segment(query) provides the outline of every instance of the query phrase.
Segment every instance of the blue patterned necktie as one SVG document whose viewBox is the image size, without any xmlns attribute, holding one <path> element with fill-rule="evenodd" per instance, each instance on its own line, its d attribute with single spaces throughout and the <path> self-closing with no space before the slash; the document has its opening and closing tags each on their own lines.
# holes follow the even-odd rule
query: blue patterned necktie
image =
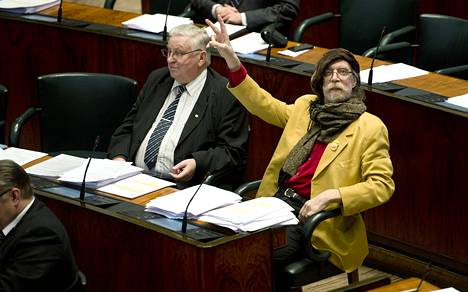
<svg viewBox="0 0 468 292">
<path fill-rule="evenodd" d="M 158 123 L 150 137 L 145 153 L 144 160 L 145 163 L 149 169 L 153 169 L 156 163 L 157 157 L 160 147 L 162 141 L 173 121 L 175 114 L 181 95 L 186 91 L 186 87 L 184 85 L 180 85 L 175 88 L 176 94 L 175 98 L 168 107 L 164 113 L 161 119 Z"/>
</svg>

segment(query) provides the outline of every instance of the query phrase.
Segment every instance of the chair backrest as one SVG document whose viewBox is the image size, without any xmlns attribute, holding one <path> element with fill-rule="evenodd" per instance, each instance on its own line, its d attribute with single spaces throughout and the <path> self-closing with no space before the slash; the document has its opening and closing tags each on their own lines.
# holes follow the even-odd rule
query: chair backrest
<svg viewBox="0 0 468 292">
<path fill-rule="evenodd" d="M 104 4 L 104 8 L 113 9 L 115 4 L 116 0 L 105 0 Z"/>
<path fill-rule="evenodd" d="M 42 151 L 47 152 L 60 152 L 70 150 L 92 150 L 96 136 L 100 135 L 100 141 L 97 151 L 106 152 L 112 133 L 116 129 L 130 109 L 135 100 L 137 91 L 137 83 L 132 79 L 117 75 L 94 73 L 63 73 L 42 76 L 38 77 L 38 94 L 40 105 L 42 109 L 40 118 Z"/>
<path fill-rule="evenodd" d="M 340 23 L 339 27 L 340 31 L 339 46 L 347 49 L 356 54 L 361 54 L 366 50 L 377 45 L 382 30 L 385 25 L 387 33 L 409 25 L 415 25 L 417 21 L 417 14 L 418 0 L 341 0 L 340 3 Z"/>
<path fill-rule="evenodd" d="M 421 14 L 419 20 L 419 37 L 418 35 L 419 45 L 416 55 L 416 66 L 431 71 L 461 65 L 468 65 L 468 20 L 444 15 L 428 14 Z"/>
<path fill-rule="evenodd" d="M 0 144 L 4 144 L 5 138 L 5 125 L 6 121 L 7 105 L 7 95 L 8 91 L 6 87 L 0 84 Z"/>
</svg>

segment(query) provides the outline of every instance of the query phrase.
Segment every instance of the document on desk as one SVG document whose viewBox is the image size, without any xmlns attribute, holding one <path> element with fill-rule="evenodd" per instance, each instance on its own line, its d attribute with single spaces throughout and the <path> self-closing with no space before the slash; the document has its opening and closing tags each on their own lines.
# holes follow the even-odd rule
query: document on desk
<svg viewBox="0 0 468 292">
<path fill-rule="evenodd" d="M 161 179 L 145 174 L 139 174 L 128 178 L 124 179 L 97 189 L 99 191 L 100 191 L 131 199 L 165 188 L 166 187 L 174 186 L 176 185 L 172 182 Z"/>
<path fill-rule="evenodd" d="M 164 25 L 166 22 L 166 14 L 144 14 L 121 23 L 125 26 L 129 28 L 155 33 L 161 33 L 164 29 Z M 167 18 L 167 31 L 169 31 L 173 28 L 179 25 L 184 24 L 192 24 L 193 22 L 190 18 L 168 15 Z"/>
<path fill-rule="evenodd" d="M 63 154 L 59 155 L 51 158 L 40 163 L 34 165 L 26 169 L 26 172 L 29 174 L 49 178 L 57 178 L 61 176 L 66 172 L 70 170 L 78 167 L 85 163 L 86 159 L 69 155 Z"/>
<path fill-rule="evenodd" d="M 378 66 L 373 68 L 373 83 L 380 83 L 409 78 L 425 75 L 429 73 L 428 71 L 417 68 L 403 63 L 397 63 L 395 64 Z M 360 71 L 360 78 L 362 83 L 367 83 L 369 74 L 369 69 Z"/>
<path fill-rule="evenodd" d="M 0 150 L 0 159 L 6 159 L 11 160 L 15 162 L 20 165 L 24 165 L 37 159 L 47 156 L 47 153 L 46 153 L 13 147 L 11 147 L 4 150 Z M 2 1 L 4 0 L 0 0 L 0 2 Z"/>
<path fill-rule="evenodd" d="M 51 7 L 59 4 L 60 0 L 0 0 L 0 11 L 3 11 L 12 13 L 27 14 L 36 13 L 40 11 Z"/>
<path fill-rule="evenodd" d="M 231 41 L 231 44 L 235 52 L 243 54 L 249 54 L 268 48 L 268 44 L 262 39 L 260 33 L 256 32 L 252 32 L 250 33 L 235 39 Z"/>
<path fill-rule="evenodd" d="M 451 97 L 444 102 L 459 106 L 464 108 L 468 108 L 468 93 L 466 94 L 454 97 Z"/>
<path fill-rule="evenodd" d="M 89 165 L 86 176 L 86 187 L 89 188 L 96 189 L 118 181 L 141 173 L 143 169 L 132 165 L 132 162 L 119 161 L 104 159 L 95 159 L 93 158 Z M 80 185 L 83 179 L 88 159 L 85 159 L 86 161 L 78 167 L 67 171 L 58 178 L 59 181 L 69 182 Z"/>
<path fill-rule="evenodd" d="M 255 199 L 236 204 L 210 211 L 199 217 L 199 220 L 208 222 L 229 228 L 235 231 L 253 231 L 272 226 L 277 225 L 297 224 L 298 220 L 292 212 L 293 208 L 283 201 L 275 197 L 261 197 Z"/>
<path fill-rule="evenodd" d="M 244 29 L 246 29 L 246 26 L 240 25 L 236 25 L 225 23 L 225 27 L 228 34 L 230 36 Z M 205 30 L 210 37 L 215 34 L 214 33 L 213 30 L 209 26 L 205 28 Z M 217 22 L 213 24 L 219 29 L 220 29 L 220 25 L 219 22 Z"/>
<path fill-rule="evenodd" d="M 242 198 L 235 193 L 209 185 L 203 184 L 198 191 L 187 210 L 187 214 L 188 218 L 194 218 L 208 211 L 236 203 L 240 202 Z M 198 187 L 198 185 L 156 198 L 147 203 L 146 207 L 146 211 L 157 213 L 173 219 L 182 218 L 189 202 Z"/>
</svg>

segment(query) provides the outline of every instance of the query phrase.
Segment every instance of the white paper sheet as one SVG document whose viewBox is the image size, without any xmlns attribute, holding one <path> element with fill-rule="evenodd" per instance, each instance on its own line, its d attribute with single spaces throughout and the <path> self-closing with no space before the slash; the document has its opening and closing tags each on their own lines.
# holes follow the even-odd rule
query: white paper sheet
<svg viewBox="0 0 468 292">
<path fill-rule="evenodd" d="M 430 72 L 402 63 L 396 63 L 398 64 L 384 65 L 378 66 L 373 68 L 373 83 L 378 83 L 387 82 L 395 80 L 405 79 L 425 75 Z M 369 69 L 360 71 L 361 83 L 367 83 L 369 73 Z"/>
<path fill-rule="evenodd" d="M 262 39 L 260 33 L 254 32 L 250 33 L 235 39 L 231 41 L 231 44 L 235 52 L 243 54 L 248 54 L 268 48 L 268 44 Z"/>
<path fill-rule="evenodd" d="M 100 188 L 97 190 L 104 192 L 116 195 L 123 197 L 132 199 L 170 186 L 176 185 L 172 182 L 156 178 L 146 174 L 139 174 L 126 179 L 124 179 L 119 181 Z"/>
<path fill-rule="evenodd" d="M 466 94 L 454 97 L 448 98 L 445 102 L 456 105 L 461 107 L 468 108 L 468 93 L 466 93 Z"/>
<path fill-rule="evenodd" d="M 166 19 L 166 14 L 156 14 L 152 15 L 148 14 L 144 14 L 137 17 L 126 21 L 121 23 L 125 26 L 134 29 L 146 31 L 154 33 L 159 33 L 164 30 L 164 26 Z M 175 27 L 184 24 L 192 24 L 193 22 L 191 19 L 172 15 L 168 15 L 167 22 L 167 30 L 168 32 Z"/>
<path fill-rule="evenodd" d="M 70 170 L 78 167 L 85 163 L 86 159 L 69 155 L 63 154 L 59 155 L 51 158 L 40 163 L 34 165 L 26 169 L 26 172 L 33 175 L 50 178 L 58 178 L 66 172 Z"/>
<path fill-rule="evenodd" d="M 11 160 L 15 162 L 20 165 L 24 165 L 37 159 L 47 156 L 47 153 L 46 153 L 13 147 L 11 147 L 0 152 L 0 159 L 6 159 Z"/>
</svg>

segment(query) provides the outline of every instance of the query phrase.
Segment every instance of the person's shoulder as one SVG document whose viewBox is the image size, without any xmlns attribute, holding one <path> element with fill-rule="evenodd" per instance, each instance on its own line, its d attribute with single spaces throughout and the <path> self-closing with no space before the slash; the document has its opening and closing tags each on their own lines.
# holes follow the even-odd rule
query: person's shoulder
<svg viewBox="0 0 468 292">
<path fill-rule="evenodd" d="M 154 70 L 148 75 L 147 82 L 149 81 L 153 81 L 161 79 L 167 76 L 170 76 L 168 67 L 166 66 Z"/>
<path fill-rule="evenodd" d="M 367 112 L 364 112 L 358 119 L 357 121 L 360 125 L 360 127 L 369 130 L 381 131 L 382 129 L 386 129 L 386 127 L 382 120 L 378 117 L 377 116 Z"/>
</svg>

